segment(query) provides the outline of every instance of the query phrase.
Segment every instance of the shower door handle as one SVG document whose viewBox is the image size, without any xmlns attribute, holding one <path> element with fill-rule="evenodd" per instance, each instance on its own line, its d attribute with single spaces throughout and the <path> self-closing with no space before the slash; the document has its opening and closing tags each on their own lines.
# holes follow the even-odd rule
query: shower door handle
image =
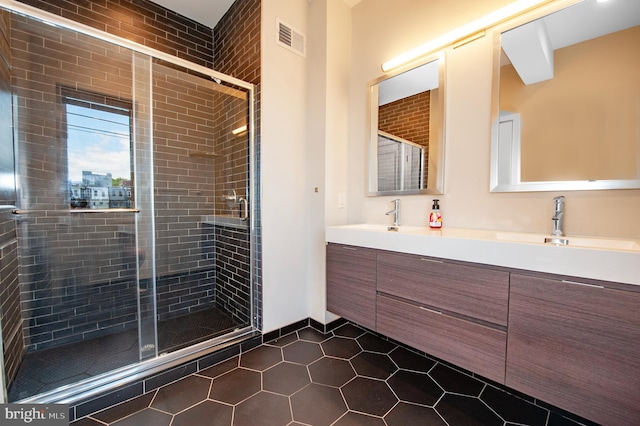
<svg viewBox="0 0 640 426">
<path fill-rule="evenodd" d="M 241 215 L 240 219 L 243 221 L 247 221 L 249 213 L 248 209 L 249 207 L 248 200 L 244 197 L 239 197 L 238 202 L 242 203 L 243 207 L 241 211 Z"/>
</svg>

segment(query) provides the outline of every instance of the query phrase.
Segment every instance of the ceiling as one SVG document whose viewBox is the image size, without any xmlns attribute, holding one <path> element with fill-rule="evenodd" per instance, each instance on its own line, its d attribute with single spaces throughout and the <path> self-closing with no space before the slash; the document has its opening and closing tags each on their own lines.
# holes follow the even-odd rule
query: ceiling
<svg viewBox="0 0 640 426">
<path fill-rule="evenodd" d="M 209 27 L 213 28 L 234 2 L 234 0 L 152 0 L 153 2 Z M 354 6 L 362 0 L 341 0 L 350 7 Z"/>
</svg>

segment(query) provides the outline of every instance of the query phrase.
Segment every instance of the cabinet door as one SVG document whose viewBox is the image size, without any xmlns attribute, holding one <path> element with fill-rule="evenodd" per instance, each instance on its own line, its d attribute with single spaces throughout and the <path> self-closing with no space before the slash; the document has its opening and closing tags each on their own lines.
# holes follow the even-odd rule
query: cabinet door
<svg viewBox="0 0 640 426">
<path fill-rule="evenodd" d="M 543 278 L 512 274 L 511 280 L 506 377 L 506 385 L 599 423 L 610 425 L 640 425 L 640 293 L 583 285 Z"/>
<path fill-rule="evenodd" d="M 326 271 L 327 275 L 327 310 L 375 331 L 376 264 L 376 251 L 364 248 L 334 244 L 328 244 L 327 251 Z"/>
<path fill-rule="evenodd" d="M 382 334 L 476 373 L 500 383 L 504 383 L 506 340 L 506 332 L 483 325 L 447 315 L 396 299 L 379 294 L 377 300 L 377 331 Z"/>
<path fill-rule="evenodd" d="M 413 300 L 425 305 L 503 326 L 507 326 L 509 281 L 509 272 L 492 269 L 449 263 L 413 255 L 382 252 L 378 255 L 378 291 Z"/>
</svg>

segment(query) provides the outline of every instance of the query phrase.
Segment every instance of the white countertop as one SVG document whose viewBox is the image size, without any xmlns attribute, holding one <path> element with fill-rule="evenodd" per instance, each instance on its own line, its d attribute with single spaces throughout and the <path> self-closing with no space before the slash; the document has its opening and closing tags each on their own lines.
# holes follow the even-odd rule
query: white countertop
<svg viewBox="0 0 640 426">
<path fill-rule="evenodd" d="M 569 246 L 559 246 L 544 243 L 544 236 L 538 234 L 516 233 L 469 229 L 447 228 L 436 231 L 418 227 L 409 227 L 401 226 L 398 232 L 388 231 L 386 226 L 381 225 L 359 224 L 357 225 L 331 226 L 326 228 L 326 241 L 330 242 L 427 256 L 563 275 L 640 285 L 640 242 L 631 240 L 595 238 L 577 238 L 569 237 Z"/>
</svg>

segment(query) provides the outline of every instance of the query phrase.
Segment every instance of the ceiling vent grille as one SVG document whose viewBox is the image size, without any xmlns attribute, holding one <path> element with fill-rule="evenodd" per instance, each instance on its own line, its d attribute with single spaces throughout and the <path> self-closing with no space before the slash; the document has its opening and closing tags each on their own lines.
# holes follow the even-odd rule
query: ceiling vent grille
<svg viewBox="0 0 640 426">
<path fill-rule="evenodd" d="M 276 22 L 276 43 L 281 46 L 298 54 L 303 57 L 306 57 L 306 40 L 305 35 L 292 28 L 291 26 L 277 19 Z"/>
</svg>

